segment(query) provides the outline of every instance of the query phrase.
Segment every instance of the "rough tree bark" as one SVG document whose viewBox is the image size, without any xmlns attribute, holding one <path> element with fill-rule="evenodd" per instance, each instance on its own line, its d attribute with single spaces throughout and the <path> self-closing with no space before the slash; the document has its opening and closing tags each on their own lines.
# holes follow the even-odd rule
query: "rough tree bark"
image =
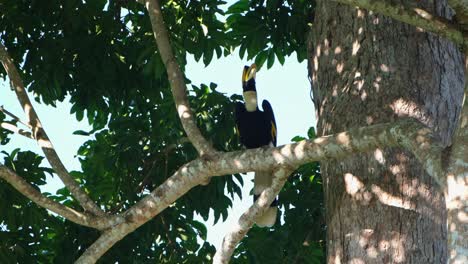
<svg viewBox="0 0 468 264">
<path fill-rule="evenodd" d="M 314 98 L 317 109 L 319 136 L 356 127 L 385 122 L 392 122 L 406 116 L 413 117 L 432 128 L 445 147 L 450 145 L 460 112 L 463 95 L 464 71 L 463 58 L 457 47 L 448 41 L 421 30 L 386 17 L 326 0 L 317 3 L 314 29 L 310 44 L 310 73 L 312 77 Z M 447 263 L 447 245 L 446 210 L 442 190 L 433 178 L 429 177 L 412 154 L 400 148 L 383 148 L 368 154 L 363 154 L 337 161 L 322 162 L 321 166 L 324 182 L 327 217 L 327 237 L 328 263 Z M 445 1 L 436 1 L 433 5 L 424 0 L 424 9 L 436 15 L 447 18 L 451 15 Z"/>
</svg>

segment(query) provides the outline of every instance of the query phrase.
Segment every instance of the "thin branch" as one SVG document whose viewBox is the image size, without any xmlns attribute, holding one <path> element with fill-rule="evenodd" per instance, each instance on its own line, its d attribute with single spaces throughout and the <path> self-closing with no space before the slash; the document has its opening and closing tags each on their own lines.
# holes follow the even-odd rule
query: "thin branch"
<svg viewBox="0 0 468 264">
<path fill-rule="evenodd" d="M 308 162 L 332 159 L 340 159 L 356 153 L 370 151 L 378 148 L 411 145 L 408 138 L 418 140 L 425 146 L 431 139 L 420 139 L 431 136 L 425 132 L 425 126 L 411 119 L 405 119 L 394 123 L 376 125 L 360 128 L 337 134 L 318 138 L 312 141 L 306 140 L 274 148 L 261 148 L 225 153 L 218 153 L 210 159 L 199 158 L 188 163 L 178 169 L 171 177 L 123 214 L 127 222 L 115 226 L 102 234 L 100 238 L 80 257 L 77 263 L 93 263 L 118 241 L 158 214 L 182 196 L 192 188 L 198 185 L 209 177 L 253 171 L 263 171 L 278 167 L 295 168 Z M 427 148 L 423 147 L 422 150 L 441 152 L 436 148 Z"/>
<path fill-rule="evenodd" d="M 4 108 L 3 106 L 0 106 L 0 112 L 2 112 L 7 115 L 11 117 L 14 120 L 22 124 L 31 129 L 32 129 L 32 126 L 29 124 L 23 121 L 18 117 Z"/>
<path fill-rule="evenodd" d="M 1 122 L 0 125 L 0 127 L 6 130 L 8 130 L 14 133 L 16 133 L 23 136 L 34 140 L 34 139 L 31 132 L 21 129 L 14 125 L 7 122 Z"/>
<path fill-rule="evenodd" d="M 104 215 L 104 213 L 89 197 L 80 187 L 79 185 L 68 172 L 57 154 L 42 125 L 30 101 L 21 78 L 17 69 L 3 44 L 0 42 L 0 60 L 8 75 L 12 89 L 16 92 L 17 97 L 28 119 L 26 123 L 30 124 L 32 126 L 33 136 L 37 141 L 39 145 L 42 149 L 45 155 L 52 167 L 68 189 L 84 209 L 96 215 Z"/>
<path fill-rule="evenodd" d="M 193 112 L 190 107 L 187 96 L 187 93 L 184 75 L 179 66 L 176 60 L 170 44 L 169 35 L 165 24 L 163 18 L 160 5 L 158 0 L 144 0 L 145 7 L 148 11 L 157 46 L 163 62 L 166 68 L 177 111 L 182 124 L 187 136 L 199 153 L 201 155 L 211 155 L 216 152 L 210 143 L 204 138 L 199 129 L 195 120 Z M 139 3 L 143 2 L 142 0 L 138 1 Z"/>
<path fill-rule="evenodd" d="M 382 0 L 332 0 L 340 3 L 358 7 L 373 11 L 380 14 L 390 17 L 394 19 L 423 29 L 426 31 L 431 32 L 448 39 L 459 45 L 463 45 L 466 37 L 463 32 L 449 21 L 447 19 L 433 15 L 426 11 L 415 6 L 409 6 L 411 3 L 400 4 Z"/>
<path fill-rule="evenodd" d="M 228 232 L 223 239 L 221 247 L 219 247 L 214 257 L 213 264 L 228 264 L 238 243 L 242 240 L 253 225 L 256 217 L 264 213 L 281 190 L 289 176 L 293 170 L 291 169 L 280 168 L 279 170 L 275 171 L 272 186 L 263 191 L 259 198 L 240 218 L 238 222 L 231 231 Z"/>
<path fill-rule="evenodd" d="M 44 208 L 60 215 L 68 220 L 80 225 L 86 226 L 99 229 L 108 228 L 106 221 L 100 220 L 95 216 L 86 213 L 82 213 L 56 202 L 40 193 L 38 190 L 21 177 L 4 165 L 0 164 L 0 177 L 10 184 L 18 191 L 35 203 Z"/>
</svg>

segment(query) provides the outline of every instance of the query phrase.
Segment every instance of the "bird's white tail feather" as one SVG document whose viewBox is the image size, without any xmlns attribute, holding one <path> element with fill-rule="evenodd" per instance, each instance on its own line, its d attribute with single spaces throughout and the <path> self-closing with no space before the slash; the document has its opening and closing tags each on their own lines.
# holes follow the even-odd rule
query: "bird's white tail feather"
<svg viewBox="0 0 468 264">
<path fill-rule="evenodd" d="M 256 171 L 254 178 L 254 195 L 260 195 L 262 191 L 271 186 L 272 182 L 272 175 L 271 171 Z M 256 224 L 260 227 L 269 227 L 273 226 L 276 220 L 277 211 L 277 207 L 269 207 L 264 213 L 264 214 L 256 218 Z"/>
<path fill-rule="evenodd" d="M 277 215 L 278 208 L 276 207 L 269 207 L 264 213 L 264 214 L 260 216 L 255 219 L 255 223 L 260 227 L 271 227 L 275 224 Z"/>
</svg>

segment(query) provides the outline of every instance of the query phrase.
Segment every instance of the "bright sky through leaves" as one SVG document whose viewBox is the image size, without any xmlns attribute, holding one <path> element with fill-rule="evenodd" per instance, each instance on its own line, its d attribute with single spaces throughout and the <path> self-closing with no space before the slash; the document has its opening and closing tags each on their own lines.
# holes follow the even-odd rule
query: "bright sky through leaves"
<svg viewBox="0 0 468 264">
<path fill-rule="evenodd" d="M 268 70 L 264 66 L 257 74 L 257 87 L 260 104 L 263 99 L 269 100 L 275 113 L 278 127 L 278 145 L 289 143 L 292 138 L 297 135 L 305 136 L 309 127 L 315 125 L 315 114 L 312 101 L 309 96 L 310 85 L 307 79 L 307 62 L 298 63 L 295 57 L 288 57 L 284 66 L 277 63 Z M 74 115 L 69 114 L 71 105 L 67 102 L 58 104 L 56 108 L 35 103 L 40 117 L 59 154 L 67 167 L 71 170 L 80 170 L 80 162 L 74 157 L 77 150 L 89 137 L 71 134 L 76 130 L 91 130 L 86 121 L 76 122 Z M 232 56 L 213 61 L 208 67 L 204 67 L 203 63 L 190 59 L 186 71 L 186 76 L 196 85 L 203 83 L 208 84 L 212 82 L 218 84 L 217 90 L 229 96 L 235 93 L 242 94 L 241 75 L 243 66 L 252 62 L 242 61 L 235 52 Z M 248 175 L 243 191 L 243 200 L 235 199 L 226 222 L 221 222 L 208 229 L 208 240 L 215 246 L 219 246 L 225 232 L 252 203 L 252 198 L 249 194 L 252 184 L 252 175 Z M 14 93 L 9 88 L 8 83 L 2 82 L 0 88 L 0 105 L 20 117 L 24 116 Z M 8 152 L 18 147 L 24 150 L 30 150 L 42 154 L 35 142 L 18 135 L 13 135 L 11 143 L 0 148 Z M 63 186 L 58 178 L 48 178 L 49 183 L 42 191 L 53 192 Z M 213 222 L 212 216 L 206 225 L 210 226 Z M 234 113 L 225 113 L 231 115 Z"/>
</svg>

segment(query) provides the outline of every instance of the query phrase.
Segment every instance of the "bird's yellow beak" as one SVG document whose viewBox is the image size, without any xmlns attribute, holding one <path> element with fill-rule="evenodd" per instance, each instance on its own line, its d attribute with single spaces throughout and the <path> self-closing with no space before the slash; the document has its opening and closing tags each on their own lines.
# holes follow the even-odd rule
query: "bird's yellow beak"
<svg viewBox="0 0 468 264">
<path fill-rule="evenodd" d="M 242 77 L 242 81 L 243 83 L 246 82 L 251 79 L 255 79 L 256 75 L 257 68 L 255 64 L 252 64 L 250 67 L 246 66 L 244 66 Z"/>
</svg>

